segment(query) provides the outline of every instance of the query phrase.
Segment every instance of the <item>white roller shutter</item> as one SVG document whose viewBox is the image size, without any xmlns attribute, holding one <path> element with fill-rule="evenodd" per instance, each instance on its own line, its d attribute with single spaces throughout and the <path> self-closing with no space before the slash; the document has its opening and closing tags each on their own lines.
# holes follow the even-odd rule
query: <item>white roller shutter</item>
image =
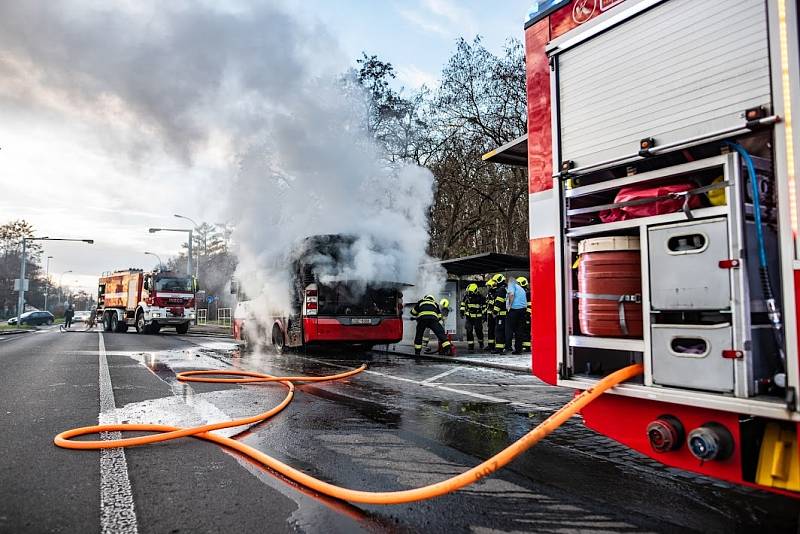
<svg viewBox="0 0 800 534">
<path fill-rule="evenodd" d="M 764 0 L 669 0 L 641 13 L 609 30 L 561 52 L 557 50 L 560 149 L 561 161 L 572 160 L 580 167 L 635 154 L 640 139 L 652 137 L 661 145 L 743 124 L 743 113 L 746 109 L 771 104 L 766 9 Z"/>
</svg>

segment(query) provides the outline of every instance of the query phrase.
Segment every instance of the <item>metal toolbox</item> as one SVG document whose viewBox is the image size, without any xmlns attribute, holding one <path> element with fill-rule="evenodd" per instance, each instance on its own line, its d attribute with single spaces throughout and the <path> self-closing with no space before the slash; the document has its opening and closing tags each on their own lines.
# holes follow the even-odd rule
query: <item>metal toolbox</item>
<svg viewBox="0 0 800 534">
<path fill-rule="evenodd" d="M 730 257 L 726 217 L 660 226 L 648 228 L 651 309 L 656 310 L 725 310 L 731 307 L 731 286 L 729 269 L 721 268 L 719 262 Z"/>
<path fill-rule="evenodd" d="M 651 325 L 652 355 L 652 374 L 654 384 L 720 392 L 732 392 L 734 387 L 734 375 L 733 360 L 724 358 L 722 351 L 732 349 L 732 329 L 729 323 L 710 325 L 697 325 L 655 324 Z"/>
</svg>

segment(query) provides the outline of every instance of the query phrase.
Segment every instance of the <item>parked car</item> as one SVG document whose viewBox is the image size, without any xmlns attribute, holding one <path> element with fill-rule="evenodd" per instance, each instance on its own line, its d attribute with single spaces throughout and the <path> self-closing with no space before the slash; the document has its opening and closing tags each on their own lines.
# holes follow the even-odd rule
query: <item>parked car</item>
<svg viewBox="0 0 800 534">
<path fill-rule="evenodd" d="M 81 322 L 85 322 L 89 319 L 90 315 L 90 311 L 76 311 L 74 312 L 73 321 L 74 323 Z"/>
<path fill-rule="evenodd" d="M 55 319 L 52 313 L 45 311 L 33 311 L 29 312 L 26 312 L 21 315 L 19 323 L 21 325 L 32 325 L 53 324 Z M 16 317 L 7 320 L 7 324 L 12 325 L 16 325 L 18 322 Z"/>
</svg>

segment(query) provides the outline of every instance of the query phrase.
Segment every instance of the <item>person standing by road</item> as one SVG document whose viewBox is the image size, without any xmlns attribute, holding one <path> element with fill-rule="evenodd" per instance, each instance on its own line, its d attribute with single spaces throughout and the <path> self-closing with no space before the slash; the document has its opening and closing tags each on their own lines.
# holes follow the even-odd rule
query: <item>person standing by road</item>
<svg viewBox="0 0 800 534">
<path fill-rule="evenodd" d="M 506 345 L 507 302 L 506 293 L 504 289 L 506 282 L 506 278 L 503 274 L 499 273 L 493 276 L 493 280 L 496 285 L 495 295 L 492 303 L 487 303 L 492 307 L 495 319 L 495 347 L 491 354 L 504 354 Z"/>
<path fill-rule="evenodd" d="M 484 348 L 483 325 L 482 316 L 483 316 L 485 304 L 485 299 L 478 291 L 478 287 L 476 283 L 470 283 L 468 286 L 460 304 L 460 316 L 465 319 L 466 334 L 468 349 L 471 353 L 475 351 L 475 337 L 477 337 L 480 349 Z"/>
<path fill-rule="evenodd" d="M 71 326 L 74 315 L 74 309 L 73 304 L 69 304 L 68 308 L 65 311 L 64 318 L 65 316 L 65 328 L 70 328 Z"/>
<path fill-rule="evenodd" d="M 527 296 L 525 291 L 514 278 L 508 278 L 507 295 L 508 316 L 505 325 L 505 339 L 510 347 L 512 338 L 514 339 L 514 349 L 512 354 L 517 355 L 522 354 L 524 338 L 524 329 L 527 310 Z"/>
<path fill-rule="evenodd" d="M 486 283 L 487 291 L 485 305 L 485 311 L 487 327 L 487 346 L 489 350 L 493 352 L 495 348 L 496 319 L 494 312 L 494 299 L 497 291 L 496 284 L 493 279 L 489 279 Z"/>
<path fill-rule="evenodd" d="M 523 352 L 530 353 L 531 351 L 531 293 L 528 280 L 525 276 L 520 276 L 516 278 L 517 282 L 526 292 L 527 304 L 524 329 L 523 342 Z"/>
</svg>

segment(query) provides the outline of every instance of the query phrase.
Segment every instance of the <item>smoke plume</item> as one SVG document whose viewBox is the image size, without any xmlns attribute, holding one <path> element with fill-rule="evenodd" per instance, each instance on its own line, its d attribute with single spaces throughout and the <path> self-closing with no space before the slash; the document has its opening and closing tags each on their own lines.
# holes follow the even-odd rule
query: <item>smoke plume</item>
<svg viewBox="0 0 800 534">
<path fill-rule="evenodd" d="M 65 0 L 57 2 L 0 2 L 0 98 L 26 108 L 44 109 L 101 126 L 109 133 L 99 140 L 111 151 L 144 161 L 150 154 L 163 153 L 189 167 L 207 166 L 202 178 L 140 176 L 140 194 L 157 198 L 171 195 L 175 207 L 208 206 L 210 201 L 227 206 L 228 221 L 236 227 L 233 238 L 239 256 L 238 274 L 248 295 L 257 301 L 252 309 L 283 311 L 289 308 L 285 259 L 303 237 L 316 234 L 347 233 L 356 237 L 345 262 L 332 267 L 324 276 L 374 281 L 415 282 L 419 263 L 424 263 L 428 237 L 427 216 L 434 189 L 431 172 L 417 166 L 390 165 L 365 129 L 363 95 L 340 79 L 347 63 L 332 36 L 321 25 L 294 17 L 277 2 L 231 3 L 192 1 L 109 3 L 99 0 Z"/>
</svg>

